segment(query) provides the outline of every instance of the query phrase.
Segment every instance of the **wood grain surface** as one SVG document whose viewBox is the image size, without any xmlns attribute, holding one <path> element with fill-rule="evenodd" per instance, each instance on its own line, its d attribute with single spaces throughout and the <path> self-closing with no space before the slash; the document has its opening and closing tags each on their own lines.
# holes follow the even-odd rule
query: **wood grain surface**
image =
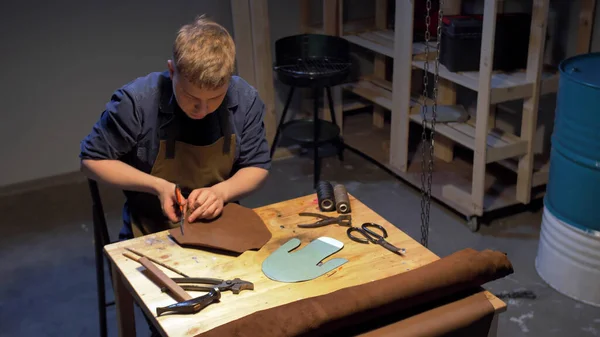
<svg viewBox="0 0 600 337">
<path fill-rule="evenodd" d="M 386 228 L 389 242 L 407 251 L 404 257 L 392 253 L 378 245 L 357 243 L 347 237 L 346 228 L 335 225 L 309 229 L 298 228 L 296 224 L 305 223 L 313 219 L 298 216 L 298 212 L 318 212 L 316 194 L 277 203 L 254 209 L 273 234 L 272 239 L 258 251 L 248 251 L 238 256 L 224 255 L 191 248 L 182 248 L 169 238 L 166 231 L 106 246 L 105 251 L 122 276 L 127 287 L 145 312 L 149 313 L 159 330 L 169 336 L 192 336 L 260 310 L 266 309 L 306 298 L 322 295 L 344 288 L 366 283 L 409 271 L 439 259 L 440 258 L 355 198 L 350 194 L 353 225 L 358 226 L 365 222 L 375 222 Z M 156 308 L 174 303 L 173 298 L 166 294 L 143 273 L 144 267 L 124 256 L 127 247 L 133 249 L 178 269 L 192 277 L 206 277 L 228 279 L 239 278 L 255 283 L 254 291 L 245 290 L 236 296 L 229 291 L 223 292 L 220 302 L 212 305 L 193 315 L 167 315 L 156 318 Z M 320 236 L 331 237 L 344 243 L 343 249 L 329 258 L 346 258 L 350 262 L 316 279 L 299 283 L 283 283 L 270 280 L 261 271 L 262 260 L 294 236 L 302 241 L 301 248 Z M 506 310 L 506 304 L 487 291 L 488 298 L 498 313 Z M 168 269 L 158 266 L 166 274 L 172 277 L 181 277 Z M 190 292 L 192 297 L 202 296 L 204 292 Z M 324 213 L 331 216 L 337 216 L 336 212 Z"/>
</svg>

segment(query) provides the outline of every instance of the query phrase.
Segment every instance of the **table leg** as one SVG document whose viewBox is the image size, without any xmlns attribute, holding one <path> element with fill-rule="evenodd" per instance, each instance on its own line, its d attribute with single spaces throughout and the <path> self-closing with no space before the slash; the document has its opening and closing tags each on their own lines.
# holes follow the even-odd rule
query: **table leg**
<svg viewBox="0 0 600 337">
<path fill-rule="evenodd" d="M 496 337 L 498 336 L 498 332 L 499 318 L 500 313 L 496 312 L 498 313 L 495 313 L 492 321 L 490 325 L 490 328 L 487 337 Z"/>
<path fill-rule="evenodd" d="M 134 299 L 124 283 L 122 276 L 119 270 L 113 267 L 113 285 L 116 309 L 118 336 L 136 336 L 134 309 Z"/>
</svg>

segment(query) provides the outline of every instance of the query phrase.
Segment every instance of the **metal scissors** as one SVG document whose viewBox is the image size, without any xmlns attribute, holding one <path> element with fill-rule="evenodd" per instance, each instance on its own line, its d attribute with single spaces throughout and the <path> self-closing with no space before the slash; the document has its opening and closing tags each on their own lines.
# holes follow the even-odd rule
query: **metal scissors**
<svg viewBox="0 0 600 337">
<path fill-rule="evenodd" d="M 181 215 L 180 226 L 181 234 L 184 235 L 184 221 L 185 217 L 184 208 L 184 198 L 179 185 L 176 185 L 175 189 L 175 193 L 180 210 Z"/>
<path fill-rule="evenodd" d="M 365 223 L 360 227 L 352 227 L 348 228 L 347 233 L 348 237 L 354 241 L 361 243 L 367 244 L 371 243 L 378 244 L 382 246 L 392 252 L 396 253 L 405 254 L 406 252 L 405 248 L 400 248 L 396 247 L 385 240 L 388 236 L 387 232 L 384 227 L 375 223 Z M 352 232 L 359 232 L 364 238 L 359 238 L 352 235 Z M 371 230 L 370 228 L 376 228 L 380 230 L 382 234 L 379 234 Z"/>
</svg>

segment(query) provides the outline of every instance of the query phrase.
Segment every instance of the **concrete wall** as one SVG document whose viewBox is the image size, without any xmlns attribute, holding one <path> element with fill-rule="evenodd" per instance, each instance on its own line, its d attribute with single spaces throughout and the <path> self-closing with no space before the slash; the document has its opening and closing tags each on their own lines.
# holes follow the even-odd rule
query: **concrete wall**
<svg viewBox="0 0 600 337">
<path fill-rule="evenodd" d="M 79 142 L 88 132 L 102 111 L 113 90 L 136 77 L 152 71 L 164 70 L 177 27 L 204 12 L 233 32 L 230 2 L 226 0 L 175 0 L 171 1 L 147 0 L 118 1 L 114 0 L 90 1 L 61 0 L 52 2 L 39 1 L 3 1 L 0 5 L 0 42 L 3 47 L 0 56 L 4 69 L 0 90 L 2 102 L 0 115 L 0 187 L 40 178 L 50 177 L 78 170 Z M 269 15 L 272 42 L 281 37 L 297 33 L 299 28 L 298 0 L 269 0 Z M 568 18 L 559 10 L 562 24 L 569 28 L 564 38 L 567 51 L 573 50 L 577 21 L 577 11 L 570 11 Z M 373 14 L 371 0 L 346 0 L 352 19 Z M 281 111 L 287 90 L 276 83 L 277 111 Z M 600 50 L 600 25 L 596 25 L 593 46 L 594 50 Z M 314 0 L 315 18 L 321 15 L 320 0 Z M 470 0 L 475 4 L 465 3 L 465 9 L 483 2 Z M 507 1 L 507 6 L 518 6 L 520 1 Z M 552 0 L 556 3 L 569 3 L 561 0 Z M 571 3 L 576 7 L 578 0 Z"/>
</svg>

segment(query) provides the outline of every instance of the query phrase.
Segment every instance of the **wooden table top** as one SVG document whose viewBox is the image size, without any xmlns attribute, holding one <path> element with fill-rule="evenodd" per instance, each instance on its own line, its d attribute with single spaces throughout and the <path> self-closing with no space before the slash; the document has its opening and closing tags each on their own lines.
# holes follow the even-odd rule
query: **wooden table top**
<svg viewBox="0 0 600 337">
<path fill-rule="evenodd" d="M 276 203 L 255 209 L 256 213 L 261 217 L 273 235 L 270 241 L 258 251 L 248 251 L 236 257 L 217 254 L 193 248 L 182 248 L 169 238 L 166 231 L 108 245 L 104 250 L 123 276 L 124 282 L 136 300 L 146 312 L 150 312 L 167 336 L 192 336 L 260 310 L 266 309 L 302 299 L 326 294 L 341 289 L 381 279 L 411 270 L 439 259 L 436 255 L 350 195 L 353 225 L 357 226 L 365 222 L 374 222 L 383 226 L 388 232 L 388 241 L 398 247 L 407 249 L 404 257 L 395 255 L 379 245 L 358 243 L 349 239 L 346 234 L 346 228 L 335 225 L 309 229 L 297 228 L 296 224 L 311 222 L 314 218 L 297 216 L 299 212 L 319 212 L 315 193 L 307 196 Z M 171 305 L 176 301 L 140 272 L 144 267 L 122 255 L 128 247 L 173 267 L 192 277 L 208 277 L 224 279 L 240 278 L 254 283 L 255 289 L 243 291 L 236 296 L 230 291 L 222 292 L 221 302 L 212 304 L 200 312 L 192 315 L 167 315 L 156 318 L 156 307 Z M 264 259 L 294 236 L 302 241 L 299 249 L 320 236 L 332 237 L 344 243 L 344 248 L 328 258 L 347 258 L 349 262 L 319 278 L 299 283 L 284 283 L 271 280 L 264 275 L 261 269 Z M 488 298 L 498 313 L 506 310 L 506 304 L 487 291 Z M 182 277 L 164 267 L 157 266 L 170 277 Z M 190 292 L 192 297 L 202 296 L 203 292 Z M 334 216 L 338 213 L 324 213 Z"/>
</svg>

